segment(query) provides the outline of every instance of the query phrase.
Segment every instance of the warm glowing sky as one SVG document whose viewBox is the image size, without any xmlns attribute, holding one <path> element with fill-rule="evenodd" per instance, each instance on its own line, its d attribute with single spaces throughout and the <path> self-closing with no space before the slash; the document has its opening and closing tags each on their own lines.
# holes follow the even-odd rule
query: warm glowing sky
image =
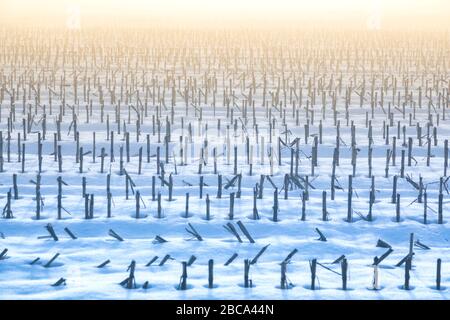
<svg viewBox="0 0 450 320">
<path fill-rule="evenodd" d="M 450 0 L 0 0 L 0 15 L 7 20 L 21 21 L 34 19 L 41 21 L 64 21 L 68 15 L 67 8 L 71 3 L 79 6 L 83 23 L 95 20 L 106 20 L 123 21 L 127 16 L 129 20 L 136 21 L 146 19 L 158 19 L 164 21 L 230 22 L 257 21 L 294 21 L 307 20 L 352 22 L 365 25 L 369 16 L 380 16 L 383 24 L 402 21 L 406 24 L 431 23 L 449 26 L 450 14 Z"/>
</svg>

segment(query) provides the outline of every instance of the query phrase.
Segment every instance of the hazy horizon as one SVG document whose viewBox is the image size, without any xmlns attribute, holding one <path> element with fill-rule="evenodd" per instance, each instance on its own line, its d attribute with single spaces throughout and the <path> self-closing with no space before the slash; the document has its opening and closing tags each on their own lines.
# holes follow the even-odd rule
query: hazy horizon
<svg viewBox="0 0 450 320">
<path fill-rule="evenodd" d="M 2 24 L 15 25 L 66 26 L 69 20 L 77 20 L 80 26 L 150 25 L 155 24 L 177 26 L 227 27 L 256 25 L 269 27 L 282 26 L 292 26 L 296 27 L 305 25 L 351 27 L 375 29 L 386 29 L 398 27 L 407 28 L 449 28 L 450 4 L 447 0 L 391 0 L 343 0 L 339 1 L 327 0 L 306 1 L 302 0 L 248 0 L 244 1 L 234 0 L 223 1 L 211 0 L 195 0 L 191 1 L 175 0 L 130 0 L 126 1 L 114 0 L 42 0 L 38 2 L 30 0 L 2 0 L 0 7 L 0 15 Z"/>
</svg>

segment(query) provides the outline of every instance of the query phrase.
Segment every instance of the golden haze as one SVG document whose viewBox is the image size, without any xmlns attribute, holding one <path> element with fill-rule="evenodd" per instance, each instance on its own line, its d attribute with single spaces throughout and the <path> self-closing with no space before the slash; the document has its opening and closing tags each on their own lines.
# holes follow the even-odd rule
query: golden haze
<svg viewBox="0 0 450 320">
<path fill-rule="evenodd" d="M 106 26 L 160 24 L 172 26 L 196 25 L 204 27 L 261 25 L 269 28 L 276 25 L 300 26 L 311 25 L 323 27 L 330 26 L 352 26 L 367 28 L 368 20 L 375 18 L 379 20 L 381 28 L 391 28 L 399 26 L 406 28 L 448 28 L 450 24 L 450 0 L 345 0 L 229 0 L 225 1 L 211 0 L 92 0 L 2 0 L 0 4 L 1 24 L 53 26 L 65 26 L 68 16 L 73 13 L 73 8 L 79 8 L 81 26 L 99 25 Z"/>
</svg>

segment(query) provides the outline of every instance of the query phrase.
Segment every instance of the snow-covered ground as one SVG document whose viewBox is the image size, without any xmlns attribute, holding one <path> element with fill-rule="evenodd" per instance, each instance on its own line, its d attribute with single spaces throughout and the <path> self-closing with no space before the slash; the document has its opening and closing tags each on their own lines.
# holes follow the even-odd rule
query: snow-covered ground
<svg viewBox="0 0 450 320">
<path fill-rule="evenodd" d="M 24 98 L 28 107 L 23 109 L 22 92 L 12 108 L 6 90 L 0 110 L 0 129 L 3 134 L 3 170 L 0 174 L 0 206 L 5 209 L 0 224 L 0 252 L 8 250 L 0 259 L 0 299 L 450 299 L 449 196 L 446 177 L 443 178 L 443 224 L 438 223 L 439 180 L 444 174 L 444 140 L 450 137 L 449 119 L 443 119 L 444 103 L 437 105 L 437 92 L 430 99 L 423 93 L 423 108 L 417 105 L 420 81 L 435 84 L 444 71 L 434 79 L 429 73 L 411 80 L 407 89 L 399 80 L 393 89 L 392 78 L 373 73 L 345 73 L 345 64 L 329 71 L 320 80 L 320 85 L 331 83 L 324 109 L 319 91 L 313 106 L 308 95 L 308 85 L 320 86 L 316 71 L 301 71 L 296 82 L 275 67 L 263 82 L 261 72 L 266 62 L 243 50 L 244 59 L 221 65 L 219 51 L 210 51 L 211 62 L 217 64 L 215 108 L 210 95 L 200 99 L 200 87 L 216 76 L 204 63 L 193 63 L 197 50 L 180 53 L 184 65 L 169 62 L 166 69 L 179 72 L 172 79 L 154 55 L 142 62 L 128 42 L 147 45 L 149 56 L 155 44 L 124 35 L 122 39 L 129 51 L 106 53 L 129 57 L 128 66 L 118 66 L 106 59 L 113 67 L 79 63 L 78 67 L 104 85 L 91 81 L 83 103 L 83 73 L 79 73 L 78 84 L 74 85 L 69 62 L 55 61 L 57 76 L 43 68 L 41 82 L 45 74 L 52 95 L 43 84 L 41 102 L 37 108 L 31 80 Z M 293 185 L 284 200 L 283 180 L 291 169 L 291 150 L 281 147 L 281 166 L 278 162 L 278 137 L 291 142 L 300 137 L 298 177 L 309 178 L 309 198 L 306 202 L 306 220 L 302 221 L 302 189 Z M 67 106 L 61 124 L 62 173 L 53 154 L 62 89 L 53 79 L 62 79 L 61 70 L 68 71 L 64 92 Z M 337 92 L 337 118 L 340 122 L 340 164 L 336 168 L 336 198 L 331 200 L 330 193 L 333 152 L 336 145 L 336 128 L 333 117 L 332 94 Z M 36 184 L 38 172 L 38 131 L 43 135 L 42 105 L 46 105 L 46 132 L 44 141 L 40 190 L 43 202 L 40 219 L 36 219 Z M 260 219 L 253 220 L 253 189 L 263 175 L 270 176 L 279 193 L 279 221 L 273 221 L 274 188 L 266 178 L 262 198 L 255 200 Z M 351 121 L 356 127 L 357 166 L 353 181 L 353 222 L 347 222 L 348 176 L 352 174 Z M 366 111 L 373 129 L 373 175 L 375 179 L 375 202 L 372 209 L 373 221 L 362 219 L 368 214 L 371 183 L 368 165 L 368 132 Z M 237 183 L 225 190 L 225 186 L 234 176 L 234 146 L 238 146 L 237 173 L 242 174 L 241 197 L 234 200 L 234 220 L 229 219 L 230 194 L 238 191 Z M 3 86 L 11 91 L 32 76 L 31 67 L 22 78 L 8 67 L 13 61 L 5 58 Z M 414 246 L 409 290 L 404 290 L 405 265 L 395 266 L 410 252 L 410 234 L 429 250 Z M 74 124 L 71 106 L 76 104 L 77 128 L 85 155 L 82 173 L 75 158 Z M 32 125 L 26 141 L 25 173 L 18 155 L 18 133 L 22 133 L 22 119 Z M 378 267 L 379 290 L 373 290 L 374 258 L 382 256 L 388 249 L 376 246 L 379 239 L 391 245 L 393 251 Z M 157 177 L 157 147 L 164 163 L 165 179 L 173 178 L 173 199 L 169 202 L 168 187 Z M 400 177 L 402 152 L 409 137 L 413 137 L 412 166 L 405 165 L 404 178 Z M 385 93 L 384 108 L 378 95 L 373 119 L 371 115 L 369 79 L 376 76 L 375 91 Z M 82 183 L 83 176 L 86 180 L 86 193 L 94 195 L 94 218 L 86 219 Z M 323 121 L 323 140 L 318 146 L 318 164 L 311 173 L 312 148 L 315 136 L 319 135 L 319 120 Z M 267 250 L 250 267 L 251 288 L 244 288 L 244 259 L 252 259 L 268 244 Z M 407 178 L 418 184 L 420 175 L 427 193 L 427 224 L 424 223 L 424 205 L 417 200 L 419 192 Z M 298 250 L 287 266 L 288 290 L 280 290 L 281 262 L 294 250 Z M 7 194 L 13 186 L 13 174 L 17 174 L 18 199 L 11 199 L 12 219 L 6 219 Z M 348 290 L 342 290 L 341 263 L 331 263 L 343 255 L 348 261 Z M 128 104 L 123 101 L 120 112 L 110 96 L 119 94 L 122 85 L 131 92 Z M 120 175 L 120 147 L 124 147 L 124 168 L 134 184 L 126 200 L 126 174 Z M 187 290 L 178 290 L 183 263 L 192 257 L 197 258 L 187 269 Z M 400 221 L 396 222 L 396 204 L 391 202 L 394 175 L 398 177 L 397 192 L 400 196 Z M 136 288 L 127 289 L 119 284 L 130 275 L 127 269 L 134 260 Z M 388 178 L 385 174 L 387 150 L 396 136 L 396 164 L 390 159 Z M 387 103 L 392 103 L 393 126 L 389 128 L 388 145 L 383 136 L 384 121 L 388 124 Z M 155 193 L 161 192 L 162 217 L 157 218 L 158 202 L 152 200 L 152 177 L 156 178 Z M 318 259 L 316 290 L 311 290 L 310 261 Z M 217 149 L 217 173 L 223 177 L 222 197 L 218 199 L 218 175 L 214 173 L 213 148 Z M 62 177 L 62 219 L 57 219 L 58 177 Z M 114 137 L 114 161 L 110 162 L 110 143 L 106 120 L 108 114 Z M 111 178 L 112 216 L 107 218 L 107 174 Z M 442 289 L 435 290 L 437 259 L 442 259 Z M 152 96 L 144 99 L 149 111 L 143 112 L 144 86 L 148 92 L 158 92 L 157 107 L 152 104 Z M 348 87 L 353 88 L 349 109 L 350 121 L 345 118 L 345 93 Z M 328 221 L 322 221 L 322 191 L 327 191 Z M 208 262 L 214 259 L 214 288 L 208 288 Z M 171 123 L 168 162 L 165 149 L 166 120 Z M 140 105 L 140 134 L 137 142 L 136 127 L 137 114 L 129 105 Z M 405 115 L 391 96 L 392 89 L 401 95 Z M 224 228 L 228 222 L 236 227 L 242 242 Z M 251 243 L 236 224 L 241 221 L 255 241 Z M 136 218 L 135 191 L 140 191 L 140 218 Z M 199 241 L 186 231 L 190 223 L 204 240 Z M 244 114 L 241 99 L 253 99 L 255 114 L 249 104 Z M 246 137 L 252 153 L 252 176 L 246 153 Z M 15 117 L 8 145 L 8 119 L 14 111 Z M 130 160 L 126 159 L 125 131 L 129 132 Z M 365 103 L 360 107 L 358 94 L 365 82 Z M 132 69 L 126 84 L 118 82 L 126 74 L 119 68 Z M 310 44 L 306 36 L 306 52 L 315 53 L 316 43 Z M 427 167 L 427 134 L 431 139 L 430 162 Z M 421 126 L 423 139 L 420 147 L 416 131 L 417 122 Z M 343 90 L 338 90 L 337 80 L 344 70 Z M 92 102 L 92 113 L 86 118 L 86 100 Z M 54 228 L 58 241 L 49 236 L 48 223 Z M 203 197 L 199 197 L 200 175 L 204 178 Z M 106 153 L 103 174 L 100 155 L 102 147 Z M 157 84 L 165 94 L 151 88 L 155 74 Z M 92 159 L 94 131 L 96 135 L 96 159 Z M 189 215 L 185 217 L 186 193 L 189 193 Z M 206 220 L 207 194 L 210 200 L 210 219 Z M 150 138 L 150 162 L 147 161 L 147 133 Z M 304 139 L 306 122 L 310 123 L 308 142 Z M 142 150 L 142 172 L 138 172 L 140 146 Z M 413 112 L 412 99 L 417 107 L 411 124 L 408 116 Z M 433 121 L 427 131 L 431 100 Z M 155 118 L 161 120 L 160 138 L 156 129 Z M 255 62 L 256 73 L 247 72 L 251 62 Z M 169 91 L 173 93 L 175 105 L 172 113 Z M 270 57 L 271 64 L 280 64 L 280 57 Z M 437 146 L 432 138 L 434 125 L 437 129 Z M 189 90 L 198 84 L 188 77 L 198 80 L 199 93 Z M 109 235 L 110 229 L 119 235 L 123 242 Z M 222 50 L 223 38 L 218 38 L 215 46 Z M 183 94 L 189 94 L 188 115 Z M 99 101 L 101 96 L 105 105 L 103 117 Z M 328 240 L 319 241 L 318 228 Z M 279 90 L 286 81 L 292 90 Z M 269 155 L 271 146 L 274 156 L 272 169 Z M 404 129 L 398 137 L 397 120 Z M 154 243 L 157 235 L 168 242 Z M 167 254 L 171 257 L 160 267 L 160 262 Z M 224 265 L 234 254 L 238 256 L 228 265 Z M 392 68 L 394 74 L 400 79 L 403 74 Z M 53 286 L 62 277 L 66 284 Z M 403 94 L 407 90 L 415 94 L 412 98 Z M 74 98 L 74 86 L 78 89 L 78 100 Z M 262 85 L 268 81 L 263 99 Z M 21 60 L 17 58 L 18 70 L 22 70 Z M 295 46 L 290 52 L 304 52 Z M 53 98 L 53 114 L 48 110 Z M 428 61 L 441 61 L 432 55 Z M 236 92 L 230 93 L 229 81 Z M 77 237 L 73 240 L 65 228 Z M 107 266 L 97 267 L 108 260 Z M 298 70 L 291 66 L 294 76 Z M 216 119 L 221 119 L 220 130 Z"/>
<path fill-rule="evenodd" d="M 239 172 L 243 173 L 241 198 L 235 200 L 234 222 L 242 221 L 256 241 L 252 244 L 242 234 L 242 244 L 222 226 L 228 222 L 229 193 L 237 191 L 236 187 L 224 191 L 221 199 L 217 199 L 217 176 L 213 174 L 212 156 L 203 170 L 204 182 L 203 199 L 199 199 L 198 156 L 188 154 L 188 166 L 177 166 L 177 175 L 173 174 L 174 188 L 174 201 L 168 201 L 168 190 L 157 180 L 156 188 L 161 191 L 163 219 L 156 218 L 157 204 L 151 197 L 151 176 L 156 175 L 155 157 L 148 163 L 144 162 L 141 175 L 137 174 L 137 143 L 133 143 L 132 157 L 125 167 L 143 198 L 139 220 L 135 218 L 135 199 L 131 192 L 129 200 L 125 200 L 125 176 L 119 176 L 119 160 L 111 163 L 111 191 L 113 195 L 112 218 L 106 218 L 106 173 L 100 174 L 100 161 L 92 162 L 92 157 L 86 156 L 84 173 L 79 173 L 74 159 L 69 156 L 74 147 L 71 137 L 63 136 L 63 173 L 59 174 L 52 155 L 52 140 L 44 141 L 44 157 L 41 188 L 45 203 L 40 221 L 35 219 L 34 184 L 29 182 L 36 179 L 36 156 L 27 155 L 27 171 L 22 174 L 15 158 L 5 164 L 5 169 L 1 176 L 3 195 L 11 188 L 12 173 L 18 173 L 19 199 L 12 202 L 13 219 L 0 219 L 0 230 L 6 238 L 0 239 L 1 249 L 8 248 L 7 259 L 0 260 L 0 294 L 2 298 L 23 299 L 116 299 L 212 299 L 216 298 L 333 299 L 433 299 L 449 298 L 448 290 L 434 290 L 437 258 L 443 259 L 443 287 L 450 281 L 447 271 L 450 233 L 447 222 L 448 201 L 444 201 L 444 225 L 436 224 L 438 180 L 442 174 L 443 148 L 434 147 L 430 168 L 425 167 L 426 147 L 414 147 L 413 154 L 419 164 L 406 168 L 405 173 L 418 180 L 419 172 L 428 186 L 428 224 L 423 224 L 423 205 L 414 201 L 419 193 L 404 179 L 399 178 L 398 191 L 401 195 L 401 222 L 395 222 L 395 204 L 391 203 L 392 175 L 399 174 L 399 165 L 390 167 L 390 178 L 384 178 L 385 146 L 378 130 L 374 130 L 375 143 L 373 164 L 377 194 L 373 210 L 374 222 L 365 221 L 355 214 L 353 223 L 346 222 L 347 208 L 347 177 L 351 172 L 349 147 L 341 147 L 341 162 L 336 174 L 344 190 L 336 190 L 335 202 L 326 197 L 330 221 L 322 221 L 322 190 L 329 191 L 334 129 L 326 129 L 319 150 L 319 164 L 311 181 L 310 198 L 306 205 L 306 221 L 301 221 L 301 189 L 289 191 L 289 200 L 283 200 L 284 190 L 279 195 L 279 222 L 272 221 L 273 189 L 266 180 L 263 199 L 256 200 L 261 220 L 251 220 L 253 205 L 253 187 L 259 180 L 259 174 L 270 171 L 267 157 L 263 166 L 257 156 L 260 145 L 254 144 L 255 164 L 252 177 L 243 157 L 239 157 Z M 354 210 L 366 215 L 368 211 L 368 196 L 371 180 L 367 175 L 367 150 L 364 146 L 368 132 L 364 128 L 356 135 L 360 148 L 357 171 L 353 183 L 355 191 L 353 203 Z M 318 266 L 317 290 L 309 290 L 311 275 L 308 261 L 316 257 L 319 262 L 340 273 L 340 264 L 328 264 L 344 254 L 349 262 L 348 291 L 341 290 L 341 276 Z M 411 275 L 412 290 L 403 290 L 404 266 L 394 267 L 408 252 L 410 232 L 431 250 L 416 248 Z M 382 255 L 387 249 L 375 247 L 379 238 L 391 245 L 394 251 L 379 267 L 380 291 L 370 290 L 373 277 L 373 257 Z M 81 182 L 82 177 L 87 177 L 87 193 L 95 193 L 94 219 L 85 221 Z M 298 249 L 287 269 L 287 275 L 293 286 L 290 290 L 280 290 L 280 263 L 294 249 Z M 290 171 L 290 155 L 284 149 L 282 166 L 275 165 L 272 180 L 281 189 L 285 173 Z M 253 288 L 244 288 L 244 259 L 253 259 L 262 247 L 271 244 L 250 269 Z M 63 187 L 63 206 L 70 214 L 63 211 L 63 219 L 56 220 L 57 188 L 56 179 L 60 175 L 68 185 Z M 188 269 L 188 291 L 177 290 L 182 270 L 180 261 L 188 261 L 192 254 L 198 258 Z M 136 281 L 139 288 L 128 290 L 118 284 L 128 276 L 127 269 L 132 260 L 136 261 Z M 233 165 L 227 165 L 226 154 L 221 151 L 218 160 L 218 169 L 225 179 L 233 177 Z M 300 145 L 304 154 L 300 164 L 299 175 L 310 174 L 310 146 Z M 214 259 L 214 289 L 208 289 L 208 259 Z M 48 234 L 44 226 L 52 224 L 60 240 L 37 238 Z M 192 224 L 204 240 L 199 242 L 184 230 Z M 99 131 L 97 139 L 97 148 L 110 146 Z M 208 140 L 222 142 L 223 138 L 217 136 L 217 130 L 210 129 Z M 210 195 L 211 219 L 206 221 L 206 194 Z M 189 217 L 185 218 L 185 195 L 190 192 Z M 107 234 L 111 228 L 125 240 L 120 242 Z M 348 128 L 344 127 L 340 131 L 344 142 L 350 139 Z M 61 277 L 66 278 L 66 286 L 50 286 Z M 167 254 L 175 258 L 158 267 L 159 262 Z M 319 241 L 316 227 L 328 238 L 326 242 Z M 43 267 L 57 252 L 61 255 L 48 267 Z M 168 242 L 153 244 L 155 235 L 163 237 Z M 236 252 L 238 257 L 228 266 L 223 265 Z M 165 168 L 166 172 L 175 172 L 172 160 Z M 74 240 L 63 230 L 68 228 L 79 238 Z M 157 145 L 151 137 L 151 155 L 155 154 Z M 150 266 L 145 265 L 155 256 L 160 258 Z M 107 259 L 111 262 L 103 268 L 96 268 Z M 294 128 L 302 138 L 303 128 Z M 440 135 L 445 136 L 449 130 L 442 128 Z M 150 286 L 146 289 L 141 287 L 147 280 Z M 87 133 L 90 127 L 79 127 Z M 238 136 L 235 142 L 243 147 Z M 39 256 L 39 262 L 29 264 Z M 34 134 L 27 143 L 31 145 Z M 117 146 L 124 143 L 118 139 Z M 179 145 L 173 143 L 174 151 Z"/>
</svg>

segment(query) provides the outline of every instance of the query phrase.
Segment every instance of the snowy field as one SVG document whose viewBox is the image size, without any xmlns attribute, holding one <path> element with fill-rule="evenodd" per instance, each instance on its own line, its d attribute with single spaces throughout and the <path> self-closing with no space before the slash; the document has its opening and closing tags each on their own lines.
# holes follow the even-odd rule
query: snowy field
<svg viewBox="0 0 450 320">
<path fill-rule="evenodd" d="M 243 64 L 221 64 L 215 51 L 197 67 L 195 51 L 175 58 L 167 58 L 167 67 L 150 52 L 145 66 L 137 65 L 140 55 L 125 50 L 119 54 L 126 62 L 119 66 L 98 54 L 97 66 L 71 60 L 73 56 L 84 58 L 87 51 L 79 49 L 80 55 L 69 54 L 65 65 L 61 57 L 46 66 L 45 52 L 39 56 L 44 63 L 35 70 L 33 62 L 3 55 L 1 66 L 3 82 L 0 125 L 2 133 L 2 169 L 0 173 L 0 206 L 4 208 L 0 226 L 0 258 L 0 299 L 450 299 L 449 193 L 445 171 L 445 140 L 450 137 L 448 111 L 449 73 L 438 68 L 438 76 L 417 69 L 412 76 L 390 69 L 398 79 L 395 86 L 389 76 L 380 76 L 381 70 L 344 74 L 341 91 L 336 81 L 348 67 L 339 64 L 340 72 L 325 67 L 319 80 L 318 74 L 292 68 L 282 72 L 274 65 L 280 58 L 272 58 L 272 75 L 263 80 L 263 60 L 255 57 L 256 81 L 248 69 L 252 55 L 247 51 L 237 53 Z M 339 163 L 335 169 L 335 198 L 331 199 L 333 156 L 336 145 L 337 130 L 333 108 L 333 92 L 337 95 L 335 116 L 339 124 Z M 398 265 L 410 252 L 411 233 L 413 240 L 409 290 L 405 290 L 405 263 Z M 181 265 L 193 257 L 197 258 L 187 268 L 187 289 L 180 290 Z M 295 249 L 286 267 L 286 289 L 280 289 L 281 263 Z M 261 198 L 257 197 L 256 204 L 259 219 L 254 219 L 254 187 L 260 187 L 261 175 L 265 176 Z M 376 245 L 381 238 L 393 251 L 375 268 L 373 258 L 382 256 L 389 248 Z M 251 288 L 244 285 L 244 259 L 250 259 Z M 130 274 L 128 268 L 133 260 L 135 264 L 133 288 L 121 284 Z M 342 254 L 348 263 L 346 291 L 342 287 Z M 316 289 L 311 289 L 311 262 L 317 258 Z M 437 259 L 442 259 L 441 291 L 436 288 Z M 208 262 L 214 260 L 214 285 L 208 288 Z M 62 177 L 61 216 L 58 220 L 58 177 Z M 374 177 L 374 193 L 371 222 L 368 218 L 372 185 L 369 170 Z M 348 222 L 349 176 L 352 176 L 351 218 Z M 278 217 L 274 222 L 274 186 L 278 192 Z M 420 107 L 418 88 L 426 83 L 432 97 L 424 90 Z M 318 88 L 314 105 L 308 93 L 311 84 Z M 228 222 L 235 227 L 241 241 L 224 227 Z M 255 243 L 250 241 L 237 224 L 241 221 Z M 317 164 L 313 164 L 315 136 L 318 140 Z M 393 203 L 394 175 L 397 180 L 395 199 L 400 195 L 399 204 Z M 411 162 L 408 166 L 408 138 L 412 138 Z M 230 219 L 230 196 L 234 194 L 234 216 Z M 291 177 L 286 198 L 284 183 L 286 173 Z M 396 138 L 395 154 L 386 159 L 387 150 L 394 150 L 392 137 Z M 323 191 L 326 191 L 326 222 L 323 218 Z M 307 42 L 306 49 L 315 54 L 316 43 Z M 55 146 L 61 146 L 61 171 L 59 165 Z M 77 147 L 83 147 L 83 164 L 81 168 Z M 191 225 L 201 237 L 201 241 L 188 232 Z M 395 60 L 387 59 L 389 65 L 401 66 L 401 60 Z M 14 191 L 13 174 L 17 174 L 17 200 Z M 355 127 L 355 143 L 352 154 L 352 122 Z M 207 62 L 217 63 L 215 69 L 205 70 Z M 42 145 L 42 164 L 38 161 L 39 141 Z M 2 33 L 2 41 L 12 44 L 11 37 Z M 346 88 L 352 91 L 346 111 Z M 63 86 L 59 84 L 64 69 L 67 77 Z M 375 270 L 378 274 L 378 289 L 373 284 Z M 127 45 L 141 42 L 137 34 Z M 193 65 L 170 64 L 177 59 Z M 291 53 L 301 52 L 298 46 L 290 46 Z M 34 99 L 40 82 L 39 103 Z M 120 53 L 110 51 L 105 57 L 114 57 Z M 22 173 L 23 146 L 25 150 L 25 165 Z M 372 165 L 369 169 L 369 146 L 372 154 Z M 110 198 L 107 189 L 107 175 L 110 179 Z M 186 193 L 189 197 L 189 208 L 186 212 Z M 47 230 L 49 223 L 57 239 Z M 379 94 L 374 99 L 370 86 Z M 326 239 L 321 242 L 317 228 Z M 12 88 L 19 92 L 11 99 Z M 222 178 L 222 189 L 218 185 L 219 174 Z M 112 206 L 108 218 L 108 198 Z M 360 105 L 360 92 L 366 97 Z M 110 235 L 111 229 L 122 241 Z M 186 93 L 191 101 L 186 108 Z M 105 153 L 102 172 L 102 147 Z M 167 242 L 155 241 L 157 235 Z M 94 214 L 86 220 L 86 211 Z M 417 123 L 422 129 L 419 139 Z M 424 52 L 420 46 L 413 52 Z M 405 155 L 402 171 L 402 149 Z M 102 67 L 101 61 L 112 63 Z M 80 133 L 77 144 L 75 130 Z M 174 188 L 169 196 L 170 182 Z M 326 98 L 323 108 L 322 91 Z M 142 163 L 139 169 L 140 147 Z M 236 253 L 234 260 L 224 265 Z"/>
</svg>

